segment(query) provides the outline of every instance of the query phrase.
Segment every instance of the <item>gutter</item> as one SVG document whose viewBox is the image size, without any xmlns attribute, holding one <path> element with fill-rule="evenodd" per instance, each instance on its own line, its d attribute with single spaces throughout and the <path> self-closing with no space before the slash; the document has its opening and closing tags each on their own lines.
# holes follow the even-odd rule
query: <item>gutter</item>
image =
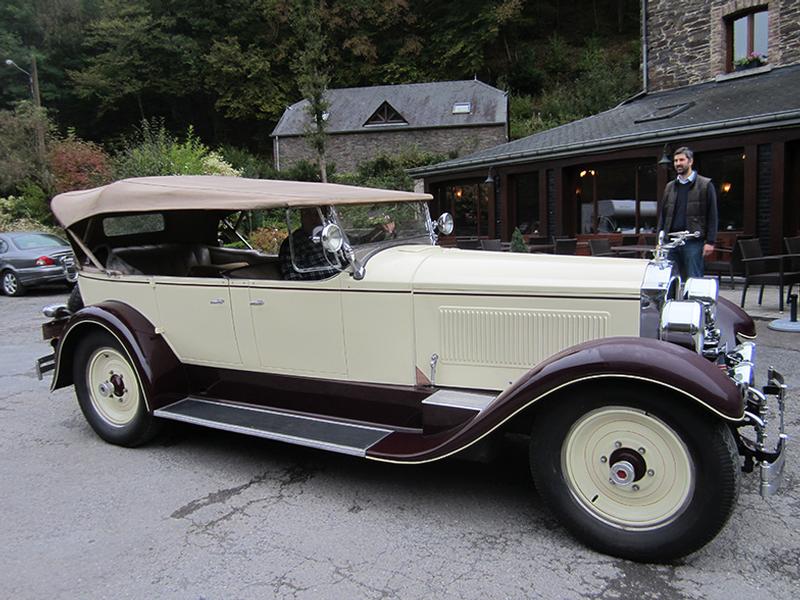
<svg viewBox="0 0 800 600">
<path fill-rule="evenodd" d="M 407 171 L 412 177 L 423 177 L 457 172 L 472 169 L 529 162 L 536 158 L 554 159 L 586 154 L 593 151 L 601 151 L 612 145 L 614 149 L 642 146 L 657 142 L 662 143 L 666 141 L 695 139 L 710 131 L 714 131 L 722 135 L 752 130 L 756 126 L 776 123 L 783 127 L 787 127 L 800 125 L 800 109 L 771 114 L 739 118 L 688 126 L 651 131 L 644 134 L 628 134 L 575 144 L 565 144 L 533 150 L 525 150 L 494 155 L 490 158 L 483 157 L 475 159 L 461 161 L 457 164 L 440 168 L 423 168 L 411 169 Z"/>
</svg>

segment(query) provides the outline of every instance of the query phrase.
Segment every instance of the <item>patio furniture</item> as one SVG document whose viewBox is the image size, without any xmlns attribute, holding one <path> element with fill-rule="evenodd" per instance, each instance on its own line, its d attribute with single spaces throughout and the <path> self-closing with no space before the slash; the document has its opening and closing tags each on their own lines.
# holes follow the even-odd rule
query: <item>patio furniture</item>
<svg viewBox="0 0 800 600">
<path fill-rule="evenodd" d="M 800 255 L 800 236 L 795 236 L 793 237 L 785 237 L 784 241 L 787 254 L 795 254 Z M 800 258 L 790 258 L 790 270 L 795 271 L 800 271 Z"/>
<path fill-rule="evenodd" d="M 502 243 L 500 239 L 481 239 L 480 242 L 481 249 L 487 251 L 502 251 Z"/>
<path fill-rule="evenodd" d="M 704 259 L 704 271 L 706 275 L 712 276 L 716 276 L 721 286 L 722 276 L 728 276 L 730 280 L 731 289 L 735 289 L 735 285 L 734 274 L 742 274 L 741 249 L 737 242 L 739 238 L 737 237 L 732 248 L 724 247 L 715 247 L 716 258 L 710 258 Z"/>
<path fill-rule="evenodd" d="M 745 304 L 747 290 L 750 285 L 760 285 L 758 304 L 762 304 L 764 285 L 779 285 L 779 310 L 783 312 L 784 302 L 784 286 L 790 286 L 787 295 L 791 295 L 793 284 L 800 284 L 800 271 L 793 271 L 786 269 L 790 259 L 800 258 L 800 255 L 790 254 L 764 256 L 758 239 L 749 239 L 745 240 L 738 240 L 745 272 L 745 279 L 741 302 L 743 308 Z"/>
<path fill-rule="evenodd" d="M 577 247 L 577 238 L 555 238 L 553 246 L 554 248 L 554 254 L 561 255 L 575 255 Z"/>
<path fill-rule="evenodd" d="M 636 256 L 636 251 L 626 248 L 621 250 L 613 251 L 611 245 L 610 240 L 606 238 L 588 239 L 591 256 Z"/>
<path fill-rule="evenodd" d="M 470 236 L 466 236 L 462 237 L 456 237 L 456 246 L 461 249 L 481 249 L 480 241 L 478 237 Z"/>
</svg>

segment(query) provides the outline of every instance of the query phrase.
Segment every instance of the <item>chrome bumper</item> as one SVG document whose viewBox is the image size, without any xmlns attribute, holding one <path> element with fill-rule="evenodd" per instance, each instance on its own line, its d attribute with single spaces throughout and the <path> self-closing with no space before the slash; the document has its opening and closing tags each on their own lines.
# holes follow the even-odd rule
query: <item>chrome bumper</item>
<svg viewBox="0 0 800 600">
<path fill-rule="evenodd" d="M 785 432 L 785 405 L 786 387 L 783 376 L 771 366 L 768 371 L 767 384 L 760 390 L 750 385 L 744 384 L 746 401 L 745 426 L 753 426 L 755 433 L 755 441 L 739 432 L 738 441 L 740 453 L 745 457 L 744 470 L 751 471 L 758 467 L 760 478 L 759 493 L 764 498 L 775 495 L 781 487 L 786 457 L 786 448 L 788 437 Z M 768 450 L 770 434 L 767 430 L 772 430 L 772 436 L 777 435 L 777 441 L 774 445 L 774 450 Z M 770 407 L 774 398 L 777 410 L 773 412 Z"/>
<path fill-rule="evenodd" d="M 40 382 L 43 378 L 44 373 L 48 372 L 55 369 L 55 353 L 37 359 L 35 366 L 35 372 L 37 377 Z"/>
</svg>

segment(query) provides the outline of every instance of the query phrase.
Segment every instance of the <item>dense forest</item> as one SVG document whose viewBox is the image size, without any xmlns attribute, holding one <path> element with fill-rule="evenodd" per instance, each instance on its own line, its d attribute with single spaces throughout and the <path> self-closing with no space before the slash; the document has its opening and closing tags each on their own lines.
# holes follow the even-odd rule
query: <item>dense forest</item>
<svg viewBox="0 0 800 600">
<path fill-rule="evenodd" d="M 271 148 L 269 135 L 285 107 L 303 98 L 303 77 L 312 58 L 315 76 L 329 87 L 341 87 L 476 78 L 510 92 L 512 137 L 519 137 L 608 108 L 639 89 L 639 0 L 463 0 L 454 3 L 425 0 L 114 0 L 4 0 L 0 6 L 0 60 L 12 59 L 17 66 L 0 63 L 0 156 L 6 172 L 0 175 L 0 194 L 19 193 L 32 181 L 48 195 L 62 187 L 94 182 L 75 173 L 54 174 L 54 161 L 70 165 L 75 154 L 97 168 L 103 177 L 143 172 L 132 159 L 137 145 L 163 146 L 213 163 L 217 158 L 247 174 L 260 174 L 246 165 L 268 164 Z M 28 76 L 19 70 L 32 71 L 32 57 L 36 58 L 42 110 L 32 108 Z M 315 15 L 318 28 L 308 28 L 308 15 Z M 39 143 L 25 137 L 32 130 Z"/>
</svg>

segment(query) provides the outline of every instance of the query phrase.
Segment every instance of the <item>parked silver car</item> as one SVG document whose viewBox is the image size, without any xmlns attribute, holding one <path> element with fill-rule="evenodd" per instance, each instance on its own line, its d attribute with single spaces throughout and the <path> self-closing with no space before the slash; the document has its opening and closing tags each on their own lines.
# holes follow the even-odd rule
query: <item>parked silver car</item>
<svg viewBox="0 0 800 600">
<path fill-rule="evenodd" d="M 27 288 L 47 284 L 75 282 L 76 276 L 72 249 L 64 239 L 48 233 L 40 232 L 0 232 L 0 287 L 5 295 L 16 296 L 24 294 Z"/>
</svg>

